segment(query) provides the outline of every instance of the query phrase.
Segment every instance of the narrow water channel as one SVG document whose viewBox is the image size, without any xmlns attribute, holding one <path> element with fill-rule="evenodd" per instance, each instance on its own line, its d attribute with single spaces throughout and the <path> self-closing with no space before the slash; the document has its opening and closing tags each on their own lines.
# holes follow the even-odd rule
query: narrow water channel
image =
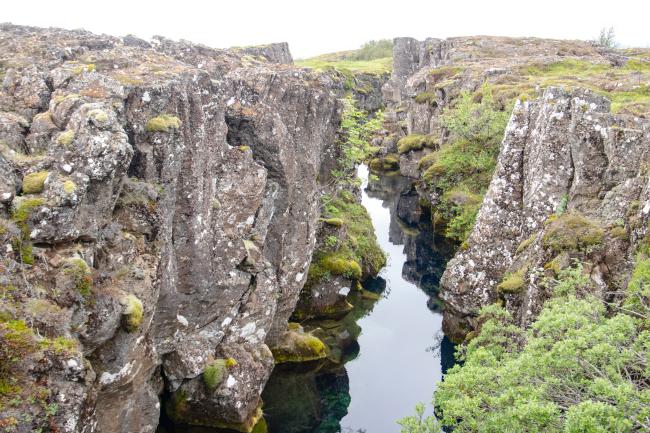
<svg viewBox="0 0 650 433">
<path fill-rule="evenodd" d="M 356 336 L 356 342 L 350 350 L 343 366 L 320 365 L 312 369 L 307 366 L 277 366 L 263 395 L 269 431 L 273 433 L 395 433 L 400 431 L 395 420 L 412 413 L 416 402 L 430 402 L 437 383 L 441 380 L 443 372 L 453 363 L 453 347 L 441 334 L 442 317 L 437 300 L 438 282 L 453 249 L 451 244 L 434 235 L 426 209 L 421 208 L 411 180 L 398 175 L 369 176 L 367 166 L 360 166 L 358 173 L 362 181 L 362 203 L 370 214 L 380 245 L 389 256 L 388 263 L 377 279 L 367 282 L 367 289 L 382 293 L 380 300 L 370 301 L 352 297 L 351 301 L 355 308 L 341 323 L 315 322 L 310 327 L 340 327 L 340 333 Z"/>
</svg>

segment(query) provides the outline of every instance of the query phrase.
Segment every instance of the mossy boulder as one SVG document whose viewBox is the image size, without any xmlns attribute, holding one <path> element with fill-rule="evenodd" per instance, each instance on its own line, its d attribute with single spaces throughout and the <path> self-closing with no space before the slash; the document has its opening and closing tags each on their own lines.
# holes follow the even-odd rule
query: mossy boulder
<svg viewBox="0 0 650 433">
<path fill-rule="evenodd" d="M 593 221 L 575 212 L 570 212 L 559 216 L 555 215 L 550 217 L 543 239 L 544 246 L 556 252 L 563 251 L 585 251 L 591 248 L 602 244 L 605 232 Z"/>
<path fill-rule="evenodd" d="M 342 275 L 357 280 L 362 277 L 362 269 L 359 263 L 353 259 L 348 259 L 343 257 L 339 257 L 335 255 L 330 255 L 323 258 L 322 262 L 322 266 L 333 275 Z"/>
<path fill-rule="evenodd" d="M 418 150 L 422 150 L 424 147 L 433 148 L 437 147 L 438 143 L 437 139 L 430 135 L 414 134 L 410 134 L 400 139 L 397 144 L 399 154 L 404 154 L 413 151 Z"/>
<path fill-rule="evenodd" d="M 146 132 L 169 132 L 177 129 L 181 127 L 181 122 L 178 117 L 166 114 L 162 114 L 158 116 L 151 119 L 146 123 L 145 128 Z"/>
<path fill-rule="evenodd" d="M 394 154 L 387 154 L 386 156 L 374 158 L 370 161 L 369 166 L 370 170 L 375 172 L 390 171 L 394 171 L 399 169 L 400 162 L 398 156 Z"/>
<path fill-rule="evenodd" d="M 27 174 L 23 179 L 22 190 L 24 194 L 35 194 L 39 193 L 43 191 L 45 182 L 49 175 L 49 171 L 40 171 L 33 173 Z"/>
<path fill-rule="evenodd" d="M 73 279 L 76 290 L 86 299 L 91 293 L 93 281 L 92 276 L 92 272 L 85 260 L 78 258 L 69 258 L 64 266 L 64 273 L 68 275 Z"/>
<path fill-rule="evenodd" d="M 291 362 L 306 362 L 325 358 L 327 355 L 326 345 L 317 337 L 309 333 L 304 332 L 301 327 L 298 329 L 290 329 L 284 334 L 279 342 L 276 346 L 271 348 L 276 364 Z"/>
</svg>

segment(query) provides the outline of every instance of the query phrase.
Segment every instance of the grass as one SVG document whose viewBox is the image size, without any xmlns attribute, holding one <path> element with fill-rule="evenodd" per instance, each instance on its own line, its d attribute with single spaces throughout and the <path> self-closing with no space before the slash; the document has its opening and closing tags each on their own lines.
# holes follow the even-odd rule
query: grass
<svg viewBox="0 0 650 433">
<path fill-rule="evenodd" d="M 295 64 L 300 67 L 305 67 L 324 72 L 333 70 L 341 73 L 346 76 L 360 73 L 364 73 L 377 75 L 381 75 L 390 73 L 392 69 L 392 57 L 387 57 L 369 60 L 350 60 L 343 57 L 350 52 L 342 52 L 323 55 L 306 59 L 296 60 Z"/>
</svg>

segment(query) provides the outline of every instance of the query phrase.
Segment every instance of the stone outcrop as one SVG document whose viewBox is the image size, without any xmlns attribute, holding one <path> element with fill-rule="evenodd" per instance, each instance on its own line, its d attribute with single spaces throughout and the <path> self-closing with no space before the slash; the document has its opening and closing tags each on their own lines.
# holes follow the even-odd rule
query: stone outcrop
<svg viewBox="0 0 650 433">
<path fill-rule="evenodd" d="M 33 421 L 19 420 L 11 409 L 0 411 L 0 418 L 16 418 L 19 431 L 30 431 L 46 424 L 60 432 L 155 432 L 163 393 L 168 396 L 177 421 L 249 429 L 259 415 L 260 395 L 274 363 L 268 346 L 281 339 L 306 278 L 316 239 L 321 192 L 337 159 L 336 137 L 341 109 L 325 78 L 308 71 L 293 69 L 287 44 L 276 44 L 257 50 L 222 50 L 156 37 L 151 43 L 132 37 L 97 36 L 86 32 L 1 25 L 0 34 L 2 90 L 0 94 L 0 174 L 2 255 L 0 285 L 13 291 L 0 304 L 3 320 L 29 317 L 32 301 L 45 302 L 56 315 L 39 312 L 28 324 L 45 337 L 66 339 L 74 349 L 59 351 L 47 367 L 24 366 L 16 376 L 26 390 L 31 382 L 48 383 L 49 394 L 21 412 L 34 411 Z M 206 380 L 206 368 L 230 359 L 221 381 Z M 59 407 L 55 414 L 44 414 L 39 401 Z"/>
<path fill-rule="evenodd" d="M 551 278 L 555 267 L 569 265 L 574 258 L 588 264 L 587 270 L 601 296 L 606 298 L 623 285 L 632 268 L 637 245 L 647 232 L 650 203 L 650 180 L 647 169 L 650 159 L 650 122 L 630 116 L 611 114 L 608 99 L 583 90 L 569 92 L 551 86 L 538 101 L 517 102 L 506 130 L 496 170 L 465 249 L 461 249 L 449 263 L 442 279 L 443 297 L 445 301 L 445 331 L 459 340 L 476 325 L 475 319 L 480 307 L 502 299 L 521 325 L 529 324 L 539 312 L 544 301 L 550 295 L 544 287 L 544 278 Z M 505 278 L 515 275 L 517 284 L 497 286 Z"/>
</svg>

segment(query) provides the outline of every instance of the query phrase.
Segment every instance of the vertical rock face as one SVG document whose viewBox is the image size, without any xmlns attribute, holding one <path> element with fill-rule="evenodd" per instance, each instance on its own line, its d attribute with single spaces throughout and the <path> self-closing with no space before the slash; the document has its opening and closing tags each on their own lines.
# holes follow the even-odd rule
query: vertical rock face
<svg viewBox="0 0 650 433">
<path fill-rule="evenodd" d="M 292 63 L 287 44 L 275 44 L 248 55 L 263 56 L 268 62 L 243 57 L 240 53 L 158 38 L 151 43 L 132 37 L 115 38 L 78 31 L 46 30 L 5 25 L 0 28 L 3 86 L 0 95 L 0 189 L 2 204 L 2 286 L 16 288 L 11 300 L 1 304 L 3 317 L 30 318 L 32 302 L 46 303 L 59 316 L 40 313 L 28 323 L 48 338 L 73 341 L 74 349 L 53 353 L 29 352 L 35 364 L 49 355 L 56 360 L 46 369 L 26 366 L 16 375 L 26 389 L 31 382 L 50 383 L 46 404 L 58 404 L 58 413 L 47 417 L 36 406 L 0 414 L 8 417 L 30 410 L 37 416 L 23 426 L 28 430 L 47 423 L 64 432 L 154 432 L 158 421 L 161 392 L 170 395 L 169 415 L 181 422 L 249 429 L 259 408 L 261 391 L 274 364 L 267 343 L 272 344 L 284 330 L 305 280 L 315 242 L 321 184 L 326 182 L 338 152 L 334 144 L 341 110 L 326 81 L 314 74 L 271 63 Z"/>
<path fill-rule="evenodd" d="M 458 339 L 475 326 L 473 319 L 480 308 L 501 298 L 522 324 L 528 323 L 540 311 L 542 303 L 550 294 L 545 291 L 542 280 L 552 267 L 553 260 L 567 262 L 576 259 L 589 263 L 590 276 L 604 295 L 620 283 L 615 277 L 629 274 L 639 241 L 646 234 L 650 204 L 650 186 L 647 168 L 650 158 L 650 124 L 645 120 L 627 116 L 616 116 L 609 113 L 609 101 L 586 91 L 567 92 L 557 88 L 549 88 L 539 100 L 516 104 L 506 131 L 496 169 L 468 242 L 468 248 L 459 251 L 449 263 L 442 280 L 446 331 Z M 517 287 L 498 290 L 497 286 L 506 275 L 517 275 L 522 278 Z"/>
</svg>

